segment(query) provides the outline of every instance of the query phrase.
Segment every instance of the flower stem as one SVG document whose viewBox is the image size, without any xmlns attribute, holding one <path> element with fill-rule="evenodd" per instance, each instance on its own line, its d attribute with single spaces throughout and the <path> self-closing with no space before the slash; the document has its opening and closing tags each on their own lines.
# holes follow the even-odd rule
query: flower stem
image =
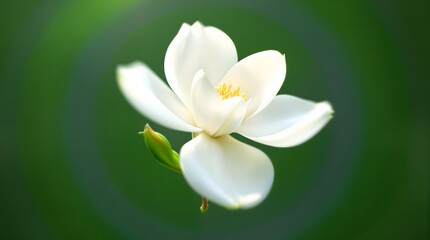
<svg viewBox="0 0 430 240">
<path fill-rule="evenodd" d="M 202 196 L 202 204 L 200 208 L 201 213 L 206 213 L 208 209 L 209 206 L 208 201 L 205 197 Z"/>
</svg>

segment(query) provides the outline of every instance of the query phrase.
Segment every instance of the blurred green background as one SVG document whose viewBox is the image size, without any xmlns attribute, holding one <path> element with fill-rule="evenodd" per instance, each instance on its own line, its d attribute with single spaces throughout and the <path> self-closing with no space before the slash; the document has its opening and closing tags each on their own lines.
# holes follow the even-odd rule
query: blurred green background
<svg viewBox="0 0 430 240">
<path fill-rule="evenodd" d="M 429 239 L 429 161 L 428 74 L 430 58 L 429 50 L 428 7 L 424 2 L 402 1 L 279 1 L 236 0 L 208 1 L 186 0 L 181 1 L 85 0 L 79 1 L 1 1 L 0 6 L 0 216 L 0 239 L 369 239 Z M 232 38 L 236 45 L 240 59 L 258 51 L 273 49 L 286 53 L 288 69 L 287 78 L 280 92 L 318 101 L 329 100 L 335 108 L 335 117 L 323 131 L 306 143 L 295 148 L 281 149 L 263 146 L 235 136 L 266 151 L 275 166 L 275 181 L 271 193 L 261 205 L 248 211 L 229 211 L 212 204 L 207 215 L 199 213 L 200 199 L 187 185 L 183 177 L 160 166 L 151 156 L 137 132 L 149 121 L 138 114 L 125 100 L 118 90 L 115 77 L 115 66 L 138 60 L 144 61 L 164 79 L 163 62 L 165 51 L 183 22 L 192 23 L 197 20 L 220 28 Z M 176 150 L 189 140 L 190 134 L 175 132 L 153 124 L 154 128 L 167 136 Z"/>
</svg>

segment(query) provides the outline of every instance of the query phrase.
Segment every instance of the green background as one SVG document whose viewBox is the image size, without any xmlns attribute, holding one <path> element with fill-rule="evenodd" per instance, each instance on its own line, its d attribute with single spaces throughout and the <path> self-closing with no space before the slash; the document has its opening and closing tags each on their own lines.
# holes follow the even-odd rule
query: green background
<svg viewBox="0 0 430 240">
<path fill-rule="evenodd" d="M 405 1 L 380 2 L 376 1 L 192 1 L 83 0 L 79 1 L 1 1 L 0 6 L 0 222 L 0 239 L 429 239 L 429 152 L 428 83 L 429 57 L 428 7 L 419 2 Z M 212 204 L 207 215 L 199 213 L 200 199 L 187 185 L 183 177 L 160 166 L 151 156 L 137 132 L 149 121 L 138 114 L 121 95 L 116 84 L 115 66 L 138 60 L 144 61 L 164 79 L 163 62 L 165 51 L 183 22 L 192 23 L 197 20 L 222 29 L 234 40 L 240 59 L 258 51 L 273 49 L 286 53 L 288 69 L 286 80 L 280 92 L 318 101 L 330 100 L 336 112 L 334 119 L 314 138 L 298 147 L 281 149 L 264 146 L 236 137 L 263 150 L 272 159 L 275 169 L 275 183 L 267 199 L 256 208 L 245 211 L 229 211 Z M 152 123 L 153 128 L 169 137 L 176 151 L 190 139 L 190 135 L 169 130 Z"/>
</svg>

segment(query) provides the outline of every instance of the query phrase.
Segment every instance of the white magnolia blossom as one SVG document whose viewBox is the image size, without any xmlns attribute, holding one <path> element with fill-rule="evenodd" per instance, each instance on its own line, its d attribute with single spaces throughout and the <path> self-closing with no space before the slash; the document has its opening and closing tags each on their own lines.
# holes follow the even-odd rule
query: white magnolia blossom
<svg viewBox="0 0 430 240">
<path fill-rule="evenodd" d="M 331 118 L 333 111 L 331 105 L 327 102 L 317 103 L 288 95 L 277 95 L 284 81 L 286 73 L 285 56 L 277 51 L 269 50 L 256 53 L 238 61 L 235 45 L 228 35 L 214 27 L 204 26 L 198 21 L 191 26 L 184 23 L 167 49 L 164 65 L 168 86 L 145 64 L 137 62 L 124 66 L 119 66 L 117 72 L 120 89 L 130 103 L 142 114 L 156 123 L 172 129 L 193 133 L 197 136 L 185 144 L 180 151 L 180 164 L 186 180 L 197 193 L 218 204 L 231 209 L 254 207 L 266 198 L 271 188 L 274 177 L 273 165 L 267 155 L 260 150 L 237 140 L 228 134 L 235 132 L 259 143 L 277 147 L 291 147 L 305 142 L 317 133 Z"/>
</svg>

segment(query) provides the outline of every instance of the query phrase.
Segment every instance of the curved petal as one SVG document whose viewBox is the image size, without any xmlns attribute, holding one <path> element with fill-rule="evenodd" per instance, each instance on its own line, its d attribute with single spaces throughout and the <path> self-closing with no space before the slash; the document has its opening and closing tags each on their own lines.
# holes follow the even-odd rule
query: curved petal
<svg viewBox="0 0 430 240">
<path fill-rule="evenodd" d="M 242 98 L 238 97 L 231 98 L 224 100 L 222 100 L 218 93 L 206 76 L 204 70 L 199 70 L 193 80 L 191 102 L 194 118 L 197 126 L 205 130 L 210 135 L 214 135 L 218 136 L 231 133 L 237 129 L 242 123 L 246 109 L 246 103 Z"/>
<path fill-rule="evenodd" d="M 231 84 L 235 87 L 240 87 L 241 91 L 249 101 L 247 113 L 245 118 L 251 117 L 265 108 L 274 98 L 282 85 L 286 75 L 286 68 L 285 55 L 273 50 L 267 50 L 269 51 L 258 52 L 243 59 L 233 66 L 231 70 L 226 75 L 222 81 L 222 83 Z"/>
<path fill-rule="evenodd" d="M 166 53 L 164 65 L 166 77 L 169 84 L 174 91 L 186 106 L 190 106 L 190 94 L 193 78 L 198 70 L 203 69 L 214 86 L 218 84 L 226 73 L 237 61 L 237 55 L 235 46 L 232 40 L 222 31 L 214 27 L 204 27 L 201 23 L 197 22 L 190 26 L 187 24 L 183 24 L 177 35 L 170 44 Z"/>
<path fill-rule="evenodd" d="M 316 103 L 288 95 L 277 95 L 274 99 L 263 111 L 244 122 L 237 132 L 246 137 L 257 142 L 268 145 L 278 147 L 290 147 L 298 145 L 308 140 L 321 130 L 332 117 L 333 110 L 329 102 L 324 102 Z"/>
<path fill-rule="evenodd" d="M 181 167 L 186 180 L 196 192 L 213 202 L 227 208 L 237 209 L 240 208 L 250 208 L 255 206 L 265 199 L 271 188 L 274 177 L 274 170 L 270 159 L 260 150 L 239 141 L 227 135 L 219 138 L 212 138 L 203 133 L 198 136 L 187 143 L 181 148 L 180 157 Z"/>
<path fill-rule="evenodd" d="M 117 69 L 118 84 L 123 94 L 135 109 L 145 116 L 157 123 L 166 127 L 180 131 L 195 132 L 202 130 L 194 126 L 192 116 L 189 112 L 177 97 L 155 73 L 150 70 L 147 66 L 140 62 L 136 62 L 126 66 L 119 66 Z"/>
<path fill-rule="evenodd" d="M 222 101 L 221 108 L 222 111 L 220 113 L 223 119 L 222 124 L 214 134 L 213 137 L 217 137 L 229 134 L 233 132 L 238 129 L 241 125 L 245 116 L 246 112 L 246 104 L 244 100 L 240 97 L 232 97 Z"/>
</svg>

